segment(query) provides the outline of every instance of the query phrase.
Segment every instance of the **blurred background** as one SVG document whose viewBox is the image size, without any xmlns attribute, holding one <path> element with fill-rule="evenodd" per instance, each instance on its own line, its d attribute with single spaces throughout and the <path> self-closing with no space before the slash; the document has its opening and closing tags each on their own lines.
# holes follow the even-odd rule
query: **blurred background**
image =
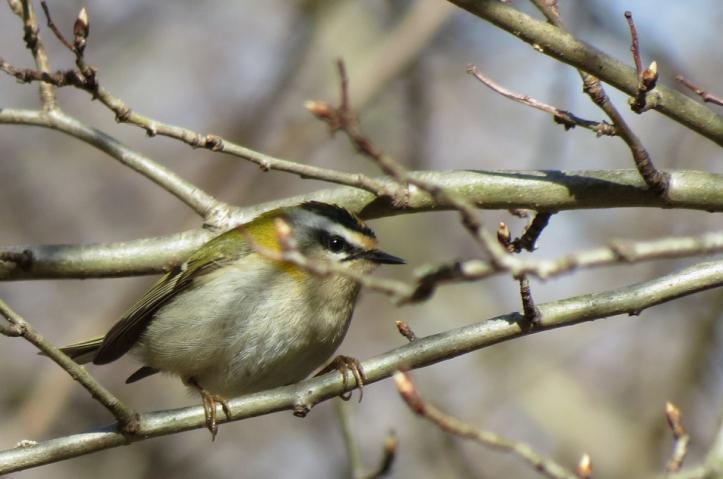
<svg viewBox="0 0 723 479">
<path fill-rule="evenodd" d="M 498 96 L 465 73 L 467 62 L 508 88 L 598 121 L 603 117 L 582 92 L 577 72 L 538 53 L 515 38 L 441 0 L 162 2 L 94 0 L 48 1 L 54 20 L 68 36 L 80 7 L 87 6 L 92 30 L 85 57 L 98 68 L 101 83 L 135 110 L 156 119 L 215 134 L 278 157 L 342 170 L 378 174 L 374 167 L 354 153 L 343 136 L 334 137 L 302 107 L 305 99 L 337 100 L 336 57 L 347 61 L 353 102 L 368 136 L 410 169 L 605 169 L 633 167 L 629 152 L 620 139 L 599 138 L 582 129 L 566 132 L 546 115 Z M 701 459 L 718 427 L 722 402 L 721 361 L 723 294 L 715 289 L 645 311 L 639 318 L 618 317 L 519 339 L 413 372 L 424 397 L 467 422 L 527 443 L 572 468 L 584 451 L 590 454 L 598 477 L 633 477 L 662 472 L 672 440 L 662 412 L 667 399 L 680 406 L 693 440 L 688 465 Z M 121 241 L 167 234 L 199 226 L 199 219 L 178 201 L 137 174 L 86 145 L 49 130 L 3 125 L 0 129 L 0 245 Z M 303 421 L 286 412 L 224 425 L 215 444 L 204 429 L 146 441 L 15 474 L 19 478 L 61 477 L 93 478 L 349 477 L 338 415 L 332 401 L 320 404 Z M 723 6 L 719 0 L 679 2 L 605 0 L 561 3 L 563 18 L 575 35 L 631 65 L 629 35 L 623 12 L 631 9 L 639 31 L 643 62 L 658 61 L 661 82 L 670 85 L 678 72 L 718 93 L 723 93 L 723 65 L 719 53 Z M 400 446 L 391 477 L 456 478 L 539 477 L 517 459 L 447 435 L 411 414 L 389 380 L 366 387 L 363 403 L 350 402 L 350 420 L 368 468 L 375 468 L 388 430 L 397 432 Z M 89 430 L 112 422 L 110 415 L 62 371 L 21 339 L 0 338 L 0 449 L 12 447 L 21 439 L 41 440 Z M 161 138 L 148 139 L 140 129 L 115 123 L 112 114 L 82 92 L 67 88 L 57 92 L 63 109 L 112 135 L 228 203 L 246 205 L 334 186 L 277 172 L 264 173 L 251 164 Z M 379 293 L 364 292 L 341 353 L 364 359 L 404 344 L 393 323 L 404 319 L 420 337 L 520 309 L 517 284 L 508 277 L 443 288 L 427 303 L 398 309 Z M 104 332 L 155 279 L 143 278 L 0 283 L 0 296 L 58 346 Z M 613 238 L 644 239 L 700 233 L 721 228 L 721 215 L 685 211 L 620 209 L 559 213 L 542 236 L 536 256 L 549 257 L 604 244 Z M 378 272 L 406 280 L 419 264 L 481 255 L 452 212 L 389 218 L 372 222 L 385 249 L 408 259 L 408 266 Z M 607 88 L 659 167 L 723 172 L 721 148 L 653 111 L 639 117 L 628 110 L 625 96 Z M 697 260 L 675 260 L 580 272 L 544 283 L 532 281 L 534 299 L 543 302 L 613 288 L 666 274 Z M 198 403 L 175 379 L 157 376 L 129 386 L 123 382 L 136 365 L 125 359 L 90 371 L 121 399 L 142 412 Z M 32 67 L 18 20 L 4 4 L 0 9 L 0 55 L 15 66 Z M 38 108 L 37 88 L 0 77 L 0 107 Z M 41 31 L 54 68 L 72 68 L 73 57 L 53 39 L 42 21 Z M 481 212 L 490 228 L 506 220 L 517 234 L 525 223 L 505 212 Z M 526 2 L 513 4 L 539 17 Z"/>
</svg>

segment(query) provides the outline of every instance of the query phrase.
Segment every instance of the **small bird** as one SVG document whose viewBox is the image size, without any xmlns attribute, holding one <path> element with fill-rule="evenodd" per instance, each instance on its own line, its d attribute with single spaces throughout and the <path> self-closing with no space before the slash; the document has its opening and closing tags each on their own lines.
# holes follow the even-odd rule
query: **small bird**
<svg viewBox="0 0 723 479">
<path fill-rule="evenodd" d="M 296 249 L 310 261 L 332 263 L 351 272 L 368 273 L 379 264 L 404 264 L 403 260 L 379 250 L 374 232 L 356 216 L 340 206 L 312 201 L 267 212 L 210 240 L 184 262 L 167 273 L 142 296 L 104 336 L 67 346 L 61 349 L 78 363 L 107 364 L 129 352 L 144 365 L 125 381 L 131 383 L 159 372 L 172 373 L 201 394 L 206 415 L 206 423 L 214 439 L 216 434 L 216 404 L 220 403 L 228 418 L 229 412 L 225 398 L 290 384 L 303 379 L 326 362 L 336 350 L 346 333 L 359 291 L 359 283 L 344 274 L 317 275 L 283 259 L 262 252 L 281 253 L 285 248 L 278 231 L 279 220 L 288 226 Z"/>
</svg>

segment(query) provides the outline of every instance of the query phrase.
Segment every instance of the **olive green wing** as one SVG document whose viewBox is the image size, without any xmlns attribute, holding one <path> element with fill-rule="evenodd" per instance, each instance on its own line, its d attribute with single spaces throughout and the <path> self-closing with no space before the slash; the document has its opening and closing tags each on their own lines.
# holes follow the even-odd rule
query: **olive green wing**
<svg viewBox="0 0 723 479">
<path fill-rule="evenodd" d="M 136 304 L 132 306 L 105 336 L 93 359 L 94 364 L 104 364 L 114 361 L 130 350 L 144 332 L 158 310 L 190 286 L 196 278 L 207 274 L 248 254 L 249 249 L 243 233 L 238 229 L 232 229 L 211 240 L 190 256 L 188 260 L 159 279 Z"/>
<path fill-rule="evenodd" d="M 105 337 L 101 336 L 81 342 L 62 347 L 59 349 L 79 364 L 85 364 L 93 360 L 96 352 L 102 343 L 104 338 Z"/>
</svg>

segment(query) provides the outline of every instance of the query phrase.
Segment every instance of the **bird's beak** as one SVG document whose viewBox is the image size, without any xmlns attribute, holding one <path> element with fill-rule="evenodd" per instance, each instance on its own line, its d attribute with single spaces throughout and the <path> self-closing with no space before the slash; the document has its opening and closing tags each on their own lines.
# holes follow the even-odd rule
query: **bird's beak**
<svg viewBox="0 0 723 479">
<path fill-rule="evenodd" d="M 366 259 L 373 262 L 381 264 L 405 264 L 404 260 L 398 257 L 391 255 L 380 250 L 373 249 L 365 252 L 362 256 Z"/>
</svg>

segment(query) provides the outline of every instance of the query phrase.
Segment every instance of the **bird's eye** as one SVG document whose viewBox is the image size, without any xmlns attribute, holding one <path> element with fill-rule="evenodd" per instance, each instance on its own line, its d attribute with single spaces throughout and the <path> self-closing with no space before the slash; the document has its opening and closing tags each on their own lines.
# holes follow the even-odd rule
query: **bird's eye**
<svg viewBox="0 0 723 479">
<path fill-rule="evenodd" d="M 336 235 L 330 237 L 328 241 L 328 248 L 331 252 L 338 253 L 344 250 L 347 246 L 347 242 L 341 237 Z"/>
</svg>

